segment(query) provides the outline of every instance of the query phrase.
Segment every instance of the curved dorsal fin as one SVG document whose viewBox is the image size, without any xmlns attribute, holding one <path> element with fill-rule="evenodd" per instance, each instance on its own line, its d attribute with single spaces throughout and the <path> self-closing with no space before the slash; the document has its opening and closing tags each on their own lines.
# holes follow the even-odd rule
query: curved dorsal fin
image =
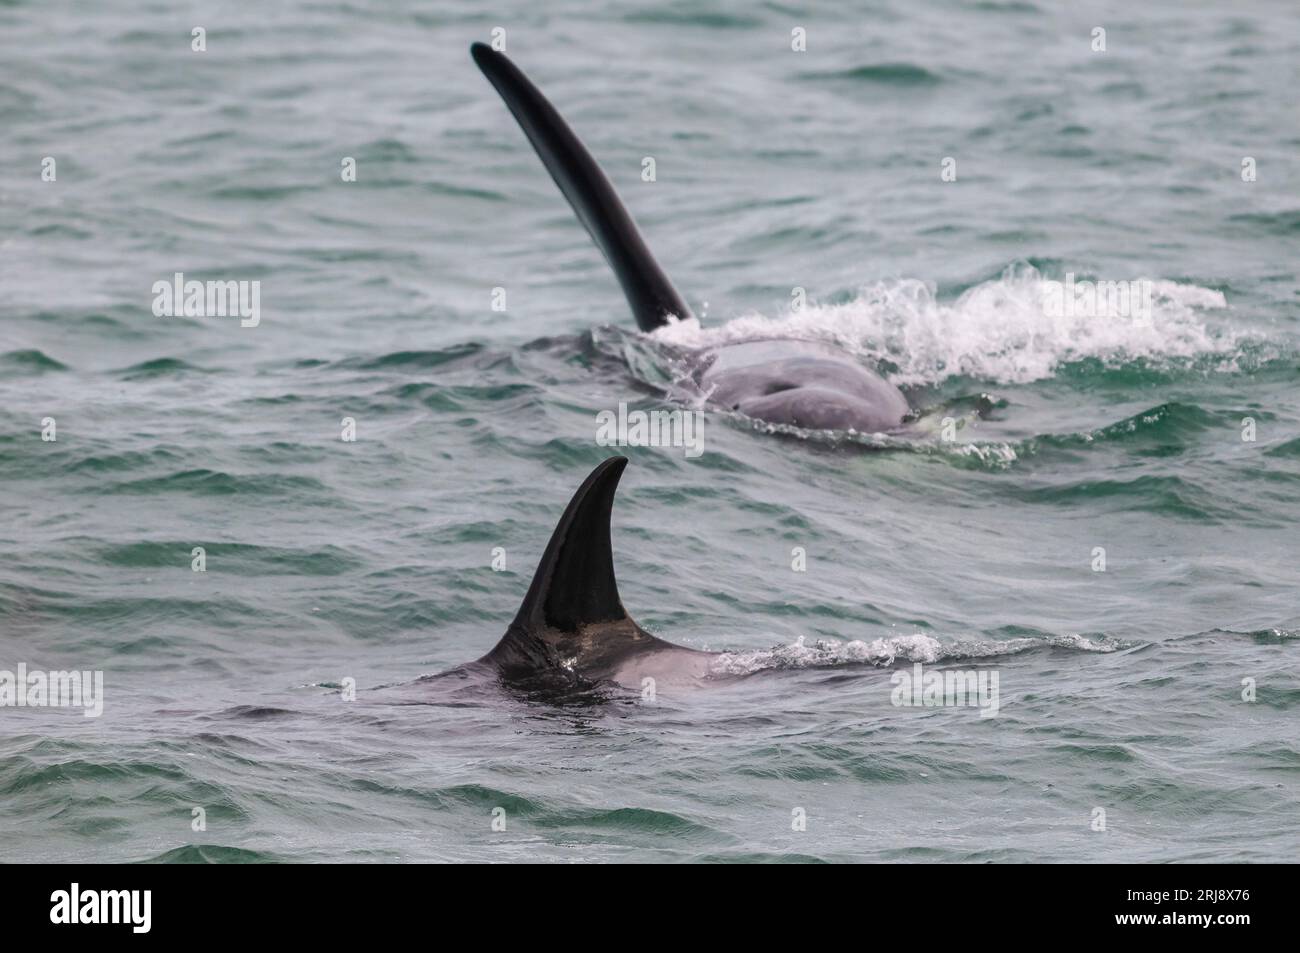
<svg viewBox="0 0 1300 953">
<path fill-rule="evenodd" d="M 554 107 L 506 56 L 481 43 L 471 45 L 473 59 L 502 97 L 553 178 L 617 276 L 640 329 L 648 332 L 673 320 L 690 318 L 692 313 L 651 254 L 635 224 L 603 171 Z"/>
<path fill-rule="evenodd" d="M 615 456 L 599 464 L 577 490 L 555 528 L 526 595 L 511 628 L 531 633 L 546 628 L 564 632 L 575 632 L 584 625 L 600 622 L 613 622 L 628 618 L 619 595 L 613 567 L 610 522 L 613 501 L 620 477 L 628 461 L 625 457 Z"/>
</svg>

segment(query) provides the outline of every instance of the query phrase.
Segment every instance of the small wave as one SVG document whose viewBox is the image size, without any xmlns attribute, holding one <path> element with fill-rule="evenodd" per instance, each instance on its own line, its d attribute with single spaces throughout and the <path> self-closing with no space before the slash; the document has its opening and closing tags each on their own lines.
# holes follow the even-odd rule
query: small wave
<svg viewBox="0 0 1300 953">
<path fill-rule="evenodd" d="M 191 373 L 208 373 L 204 369 L 177 358 L 169 358 L 165 357 L 138 363 L 125 368 L 118 372 L 122 379 L 133 381 L 181 375 Z"/>
<path fill-rule="evenodd" d="M 363 370 L 408 369 L 427 369 L 440 366 L 446 363 L 474 355 L 482 351 L 482 345 L 471 343 L 434 351 L 399 351 L 372 358 L 354 359 L 341 362 L 343 366 L 354 366 Z"/>
<path fill-rule="evenodd" d="M 821 72 L 805 73 L 801 78 L 809 80 L 826 80 L 865 84 L 876 84 L 903 87 L 920 87 L 936 85 L 942 82 L 941 77 L 923 67 L 910 63 L 900 62 L 896 63 L 870 64 L 834 72 Z"/>
<path fill-rule="evenodd" d="M 1111 367 L 1142 359 L 1158 364 L 1195 359 L 1208 354 L 1236 357 L 1245 337 L 1210 325 L 1205 312 L 1227 308 L 1222 291 L 1165 280 L 1152 280 L 1150 320 L 1053 314 L 1047 297 L 1055 287 L 1028 263 L 1015 263 L 998 278 L 971 287 L 950 304 L 938 301 L 933 286 L 918 280 L 887 280 L 863 287 L 851 302 L 811 305 L 775 318 L 757 314 L 741 315 L 717 327 L 703 328 L 693 319 L 672 324 L 653 332 L 656 341 L 675 347 L 704 348 L 767 338 L 789 338 L 830 343 L 879 366 L 899 386 L 933 385 L 955 376 L 1018 385 L 1052 377 L 1062 365 L 1092 359 Z"/>
<path fill-rule="evenodd" d="M 1045 433 L 1015 443 L 983 444 L 938 443 L 911 447 L 915 451 L 939 453 L 956 457 L 967 457 L 973 465 L 988 469 L 1005 469 L 1020 460 L 1045 457 L 1053 451 L 1069 452 L 1096 445 L 1126 445 L 1140 453 L 1173 456 L 1191 449 L 1203 434 L 1216 428 L 1234 428 L 1241 415 L 1230 412 L 1211 412 L 1195 404 L 1179 402 L 1167 402 L 1098 428 L 1079 432 Z M 1264 456 L 1275 457 L 1300 456 L 1300 438 L 1277 444 L 1263 451 Z M 1198 493 L 1193 481 L 1186 484 L 1189 493 Z M 1132 489 L 1152 486 L 1135 481 Z M 1199 515 L 1209 518 L 1212 514 L 1208 511 Z"/>
<path fill-rule="evenodd" d="M 966 640 L 942 642 L 931 636 L 919 634 L 879 638 L 869 642 L 860 640 L 844 641 L 818 640 L 809 645 L 802 636 L 794 644 L 752 651 L 723 653 L 714 659 L 711 668 L 712 674 L 720 676 L 744 676 L 767 670 L 803 669 L 861 665 L 888 667 L 898 662 L 935 663 L 998 657 L 1044 648 L 1058 648 L 1097 653 L 1109 653 L 1127 647 L 1125 643 L 1104 637 L 1091 638 L 1075 634 L 1042 638 L 1016 638 L 1004 640 Z"/>
<path fill-rule="evenodd" d="M 281 863 L 287 861 L 286 857 L 268 852 L 221 845 L 197 844 L 174 848 L 140 862 L 150 864 L 220 864 Z"/>
<path fill-rule="evenodd" d="M 43 239 L 65 238 L 77 240 L 87 240 L 93 237 L 93 233 L 66 223 L 45 223 L 27 227 L 26 232 L 33 237 Z"/>
<path fill-rule="evenodd" d="M 325 486 L 317 479 L 305 476 L 274 474 L 239 475 L 202 468 L 177 472 L 162 476 L 143 478 L 111 486 L 99 487 L 101 491 L 108 493 L 129 493 L 147 495 L 169 492 L 183 492 L 206 496 L 298 496 L 300 501 L 305 494 L 318 494 Z"/>
<path fill-rule="evenodd" d="M 117 453 L 93 453 L 75 459 L 64 467 L 68 473 L 92 473 L 135 472 L 153 465 L 174 465 L 183 459 L 183 454 L 174 448 L 162 446 L 145 451 L 130 450 Z"/>
<path fill-rule="evenodd" d="M 200 716 L 200 720 L 206 721 L 213 720 L 234 719 L 260 721 L 297 717 L 299 713 L 292 710 L 269 706 L 243 705 L 237 705 L 210 715 Z"/>
<path fill-rule="evenodd" d="M 1131 478 L 1089 479 L 1070 481 L 1057 485 L 1018 488 L 1012 492 L 1025 503 L 1065 507 L 1095 504 L 1130 512 L 1144 512 L 1197 523 L 1211 524 L 1231 522 L 1236 514 L 1233 509 L 1215 503 L 1215 498 L 1195 481 L 1177 476 L 1144 475 Z"/>
<path fill-rule="evenodd" d="M 313 187 L 297 184 L 275 185 L 259 185 L 239 184 L 213 189 L 210 194 L 213 198 L 222 201 L 252 201 L 256 202 L 281 200 L 311 191 Z"/>
<path fill-rule="evenodd" d="M 0 373 L 19 375 L 32 375 L 50 372 L 67 371 L 66 365 L 36 349 L 10 351 L 0 355 Z"/>
<path fill-rule="evenodd" d="M 1049 433 L 1025 442 L 1022 449 L 1027 453 L 1037 453 L 1041 447 L 1069 447 L 1107 442 L 1138 442 L 1159 446 L 1168 450 L 1178 450 L 1198 435 L 1218 425 L 1220 421 L 1213 414 L 1194 404 L 1167 402 L 1105 426 L 1084 432 L 1055 435 Z"/>
<path fill-rule="evenodd" d="M 988 12 L 1023 13 L 1042 13 L 1041 8 L 1032 3 L 1010 0 L 1010 2 L 994 2 L 994 0 L 984 0 L 973 4 L 973 9 Z"/>
<path fill-rule="evenodd" d="M 206 543 L 208 559 L 225 563 L 224 571 L 237 575 L 261 577 L 273 575 L 312 576 L 339 576 L 359 568 L 363 563 L 345 549 L 331 545 L 313 549 L 293 549 L 234 543 Z M 191 541 L 143 541 L 102 547 L 97 556 L 103 564 L 115 567 L 169 569 L 189 560 Z"/>
<path fill-rule="evenodd" d="M 728 11 L 699 9 L 697 4 L 692 2 L 653 6 L 654 8 L 631 11 L 623 17 L 625 22 L 637 24 L 670 25 L 709 29 L 752 29 L 762 25 L 762 18 Z"/>
<path fill-rule="evenodd" d="M 362 163 L 379 162 L 385 162 L 411 164 L 419 164 L 420 156 L 408 145 L 400 140 L 389 137 L 385 137 L 371 141 L 362 145 L 357 154 Z"/>
<path fill-rule="evenodd" d="M 1282 443 L 1265 451 L 1265 455 L 1272 457 L 1285 457 L 1300 458 L 1300 436 Z"/>
<path fill-rule="evenodd" d="M 508 196 L 499 191 L 481 188 L 474 188 L 450 183 L 436 182 L 415 182 L 416 187 L 425 192 L 437 196 L 446 196 L 454 198 L 467 198 L 495 202 L 506 203 L 510 201 Z M 391 182 L 395 186 L 405 186 L 403 182 Z"/>
<path fill-rule="evenodd" d="M 1234 634 L 1243 634 L 1250 638 L 1258 644 L 1265 645 L 1286 644 L 1292 641 L 1300 640 L 1300 630 L 1294 630 L 1277 627 L 1241 633 L 1230 630 L 1224 630 Z"/>
<path fill-rule="evenodd" d="M 1272 213 L 1246 213 L 1230 216 L 1228 221 L 1247 226 L 1252 233 L 1285 237 L 1293 236 L 1300 233 L 1300 208 Z"/>
</svg>

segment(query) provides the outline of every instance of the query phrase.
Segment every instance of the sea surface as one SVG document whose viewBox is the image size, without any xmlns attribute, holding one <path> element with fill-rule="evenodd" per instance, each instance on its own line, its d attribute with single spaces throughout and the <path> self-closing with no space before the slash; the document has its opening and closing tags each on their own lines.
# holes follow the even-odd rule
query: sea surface
<svg viewBox="0 0 1300 953">
<path fill-rule="evenodd" d="M 1300 9 L 1292 2 L 871 2 L 832 4 L 665 2 L 193 4 L 0 0 L 0 671 L 102 671 L 103 716 L 62 708 L 0 707 L 0 861 L 1290 861 L 1300 853 Z M 450 703 L 410 683 L 487 652 L 515 613 L 558 515 L 589 469 L 616 451 L 630 457 L 613 516 L 614 555 L 623 602 L 643 627 L 675 643 L 725 652 L 723 675 L 697 691 Z M 703 452 L 596 444 L 600 410 L 672 410 L 673 348 L 768 336 L 829 341 L 897 382 L 920 412 L 908 439 L 783 431 L 707 410 Z M 500 26 L 512 58 L 544 89 L 602 162 L 699 320 L 640 336 L 610 272 L 467 51 Z M 154 282 L 188 279 L 260 282 L 260 318 L 155 315 Z M 1044 302 L 1066 278 L 1152 282 L 1146 316 L 1066 316 Z M 940 669 L 998 676 L 998 708 L 897 705 L 897 680 Z"/>
</svg>

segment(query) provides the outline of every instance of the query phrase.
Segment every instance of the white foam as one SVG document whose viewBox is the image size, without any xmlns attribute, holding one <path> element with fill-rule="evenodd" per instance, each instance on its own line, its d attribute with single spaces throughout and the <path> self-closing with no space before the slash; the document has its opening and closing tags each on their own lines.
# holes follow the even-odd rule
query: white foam
<svg viewBox="0 0 1300 953">
<path fill-rule="evenodd" d="M 898 662 L 933 664 L 949 660 L 986 658 L 1014 654 L 1046 647 L 1059 647 L 1088 652 L 1109 653 L 1125 647 L 1124 643 L 1106 638 L 1091 639 L 1076 634 L 1044 638 L 1019 638 L 1004 640 L 974 640 L 943 642 L 931 636 L 918 633 L 913 635 L 879 638 L 869 642 L 858 640 L 844 641 L 818 640 L 809 645 L 802 636 L 794 644 L 744 652 L 725 652 L 713 659 L 710 668 L 712 674 L 720 676 L 743 676 L 770 669 L 803 669 L 866 664 L 886 668 Z"/>
<path fill-rule="evenodd" d="M 913 661 L 932 662 L 937 660 L 942 647 L 938 640 L 926 635 L 917 635 L 877 639 L 869 643 L 858 640 L 842 642 L 818 640 L 809 646 L 801 635 L 793 645 L 736 653 L 722 653 L 713 660 L 710 671 L 719 675 L 745 675 L 761 670 L 779 668 L 806 668 L 850 664 L 890 665 L 898 657 Z"/>
<path fill-rule="evenodd" d="M 1031 265 L 1020 263 L 1008 267 L 1000 278 L 972 287 L 949 304 L 937 301 L 933 286 L 918 280 L 879 281 L 861 288 L 854 300 L 840 304 L 808 304 L 800 311 L 772 318 L 757 313 L 739 316 L 719 326 L 704 328 L 694 319 L 671 324 L 653 332 L 656 339 L 679 347 L 700 348 L 776 336 L 831 343 L 870 362 L 885 362 L 898 368 L 888 376 L 899 386 L 932 384 L 957 374 L 1003 383 L 1024 383 L 1050 377 L 1061 364 L 1092 357 L 1111 364 L 1142 358 L 1164 360 L 1234 352 L 1239 342 L 1231 332 L 1210 327 L 1206 312 L 1228 307 L 1223 293 L 1212 289 L 1157 279 L 1151 281 L 1152 306 L 1149 319 L 1055 314 L 1047 303 L 1052 285 Z"/>
</svg>

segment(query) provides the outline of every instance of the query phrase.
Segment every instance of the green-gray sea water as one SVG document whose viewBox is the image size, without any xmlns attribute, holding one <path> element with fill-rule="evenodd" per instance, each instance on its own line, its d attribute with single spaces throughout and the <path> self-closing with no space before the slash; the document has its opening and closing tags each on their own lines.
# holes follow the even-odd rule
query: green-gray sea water
<svg viewBox="0 0 1300 953">
<path fill-rule="evenodd" d="M 0 1 L 0 670 L 102 670 L 104 712 L 0 706 L 0 861 L 405 861 L 454 860 L 1289 861 L 1300 853 L 1300 129 L 1300 11 L 1291 3 L 862 2 L 835 4 L 668 2 L 187 4 Z M 588 470 L 615 451 L 631 457 L 613 516 L 614 557 L 624 604 L 647 630 L 681 645 L 725 651 L 730 677 L 691 693 L 589 695 L 567 703 L 422 701 L 414 680 L 483 655 L 511 621 L 559 513 Z M 597 446 L 595 414 L 613 408 L 672 409 L 664 346 L 722 343 L 766 334 L 831 342 L 890 377 L 923 412 L 916 437 L 886 443 L 844 434 L 775 433 L 711 409 L 704 450 Z M 607 267 L 466 50 L 495 29 L 608 170 L 661 262 L 702 320 L 641 337 Z M 155 316 L 152 286 L 174 276 L 261 282 L 261 319 Z M 895 706 L 892 676 L 924 667 L 998 673 L 1000 709 Z M 1151 280 L 1152 308 L 1142 321 L 1049 314 L 1043 291 L 1065 279 Z"/>
</svg>

